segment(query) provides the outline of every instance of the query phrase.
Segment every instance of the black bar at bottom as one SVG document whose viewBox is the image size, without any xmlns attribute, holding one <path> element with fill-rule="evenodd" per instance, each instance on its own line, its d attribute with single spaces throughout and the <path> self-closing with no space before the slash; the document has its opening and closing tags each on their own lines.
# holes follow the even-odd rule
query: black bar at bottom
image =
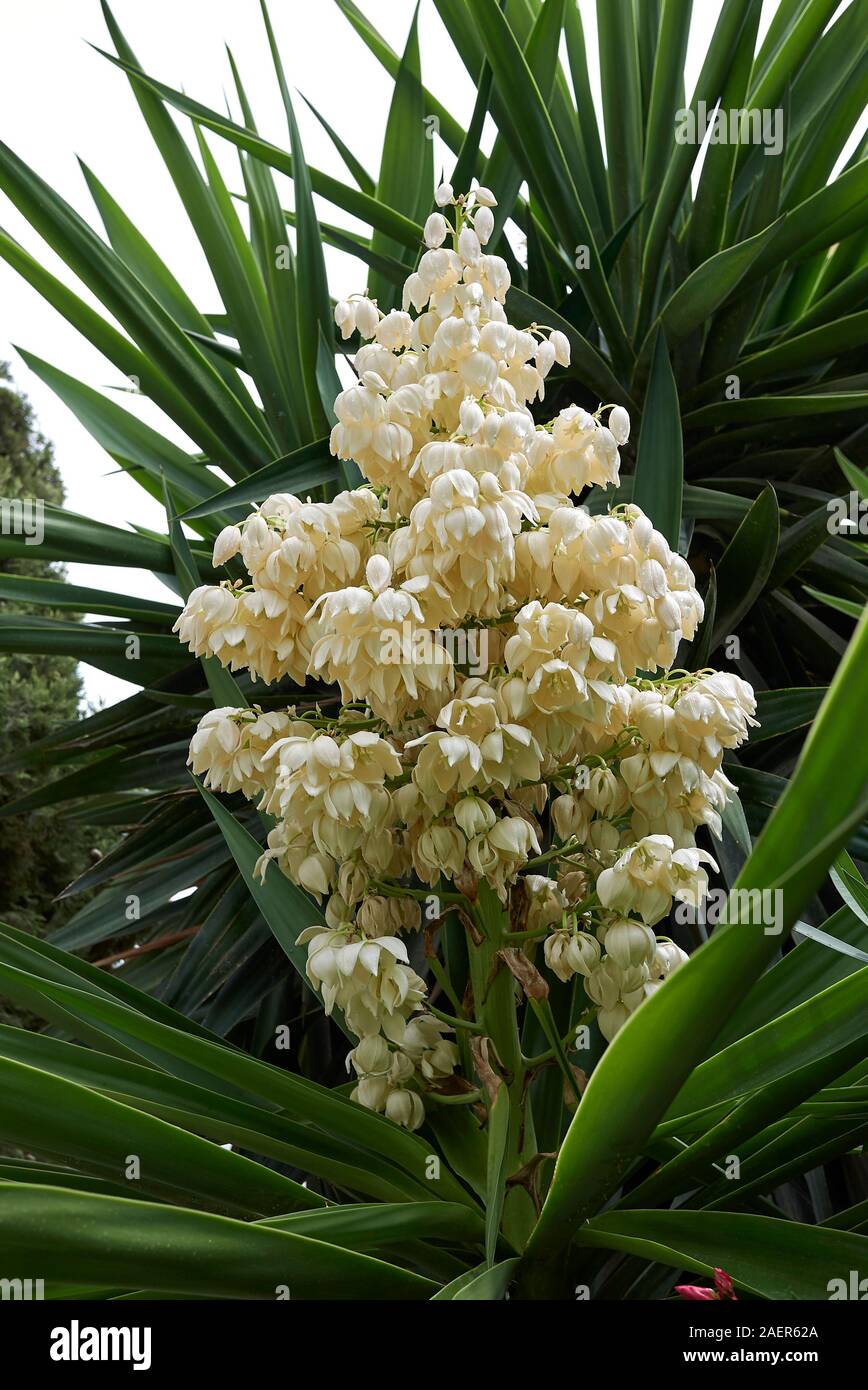
<svg viewBox="0 0 868 1390">
<path fill-rule="evenodd" d="M 91 1380 L 106 1369 L 113 1375 L 214 1374 L 218 1385 L 240 1371 L 258 1378 L 266 1367 L 291 1376 L 320 1359 L 330 1377 L 356 1359 L 372 1368 L 383 1355 L 393 1369 L 405 1364 L 411 1377 L 432 1334 L 442 1337 L 462 1328 L 460 1359 L 466 1374 L 469 1347 L 478 1345 L 481 1369 L 503 1354 L 506 1370 L 517 1342 L 539 1350 L 553 1334 L 564 1352 L 572 1344 L 583 1370 L 593 1364 L 628 1367 L 660 1374 L 679 1367 L 703 1374 L 711 1366 L 737 1372 L 743 1366 L 764 1366 L 774 1370 L 800 1366 L 828 1373 L 840 1366 L 852 1371 L 862 1364 L 867 1326 L 862 1300 L 819 1302 L 578 1302 L 543 1308 L 527 1303 L 453 1310 L 440 1304 L 390 1306 L 357 1302 L 313 1305 L 307 1302 L 182 1301 L 0 1302 L 0 1339 L 5 1363 L 62 1379 L 84 1374 Z M 437 1340 L 443 1371 L 450 1367 L 450 1342 Z M 483 1335 L 467 1342 L 470 1330 Z"/>
</svg>

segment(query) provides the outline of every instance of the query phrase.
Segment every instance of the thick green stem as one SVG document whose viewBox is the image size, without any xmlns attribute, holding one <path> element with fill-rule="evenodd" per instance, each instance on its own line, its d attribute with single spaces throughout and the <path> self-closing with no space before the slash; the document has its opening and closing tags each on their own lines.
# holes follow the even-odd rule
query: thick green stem
<svg viewBox="0 0 868 1390">
<path fill-rule="evenodd" d="M 494 893 L 483 882 L 476 906 L 476 916 L 483 938 L 480 943 L 468 942 L 475 1018 L 493 1045 L 495 1056 L 491 1059 L 503 1076 L 503 1083 L 509 1090 L 510 1109 L 507 1172 L 513 1175 L 534 1153 L 535 1141 L 529 1108 L 525 1105 L 527 1075 L 520 1044 L 515 984 L 512 974 L 498 957 L 510 925 L 507 913 Z M 535 1214 L 530 1196 L 524 1188 L 516 1186 L 509 1190 L 504 1206 L 503 1231 L 517 1248 L 522 1248 L 533 1229 Z"/>
<path fill-rule="evenodd" d="M 554 1259 L 547 1261 L 526 1261 L 519 1267 L 517 1285 L 512 1296 L 519 1300 L 542 1301 L 565 1301 L 575 1296 L 570 1291 L 566 1270 L 566 1260 L 562 1254 Z"/>
</svg>

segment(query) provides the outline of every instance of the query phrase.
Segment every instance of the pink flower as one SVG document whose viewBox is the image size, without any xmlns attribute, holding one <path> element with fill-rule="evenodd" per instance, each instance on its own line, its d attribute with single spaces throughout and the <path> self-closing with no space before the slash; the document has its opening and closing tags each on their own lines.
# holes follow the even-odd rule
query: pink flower
<svg viewBox="0 0 868 1390">
<path fill-rule="evenodd" d="M 737 1301 L 732 1279 L 726 1272 L 719 1268 L 714 1269 L 714 1288 L 687 1285 L 675 1286 L 675 1292 L 687 1301 L 717 1301 L 730 1300 Z"/>
</svg>

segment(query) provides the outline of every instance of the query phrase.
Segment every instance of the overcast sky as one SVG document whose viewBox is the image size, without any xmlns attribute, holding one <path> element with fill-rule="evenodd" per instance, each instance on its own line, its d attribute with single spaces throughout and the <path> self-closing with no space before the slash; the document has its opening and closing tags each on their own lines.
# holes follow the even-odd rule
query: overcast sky
<svg viewBox="0 0 868 1390">
<path fill-rule="evenodd" d="M 203 311 L 221 308 L 207 265 L 123 74 L 87 45 L 112 49 L 97 0 L 20 0 L 4 7 L 0 71 L 0 136 L 92 224 L 101 229 L 77 162 L 80 155 L 151 242 Z M 120 472 L 69 411 L 25 366 L 15 349 L 18 344 L 98 389 L 122 384 L 121 375 L 4 262 L 0 261 L 0 359 L 9 359 L 16 382 L 32 399 L 42 431 L 53 441 L 71 509 L 122 527 L 132 521 L 164 530 L 164 512 L 137 485 Z M 220 110 L 232 85 L 224 45 L 231 47 L 264 137 L 285 148 L 288 136 L 256 0 L 114 0 L 113 11 L 146 72 Z M 331 0 L 272 0 L 271 15 L 289 81 L 316 106 L 375 175 L 392 87 L 389 78 Z M 464 125 L 468 124 L 475 92 L 429 0 L 423 0 L 419 19 L 424 81 Z M 166 594 L 150 573 L 75 564 L 68 568 L 73 581 L 147 595 Z M 1 193 L 0 224 L 87 300 L 96 303 Z M 359 0 L 360 7 L 395 48 L 402 51 L 413 11 L 413 0 Z M 308 162 L 346 180 L 347 173 L 319 124 L 299 100 L 297 113 Z M 696 0 L 687 64 L 689 92 L 720 7 L 720 0 Z M 348 256 L 327 251 L 331 291 L 339 296 L 364 287 L 366 269 Z M 86 694 L 91 701 L 113 702 L 134 687 L 85 665 Z M 129 395 L 116 398 L 181 444 L 190 442 L 146 400 Z M 234 147 L 208 136 L 231 189 L 241 187 Z M 595 0 L 582 0 L 581 9 L 597 92 Z M 291 182 L 281 179 L 281 198 L 291 206 Z M 439 144 L 434 149 L 450 170 L 452 158 Z M 324 208 L 331 220 L 347 223 L 346 215 Z M 775 1 L 765 0 L 763 33 Z"/>
</svg>

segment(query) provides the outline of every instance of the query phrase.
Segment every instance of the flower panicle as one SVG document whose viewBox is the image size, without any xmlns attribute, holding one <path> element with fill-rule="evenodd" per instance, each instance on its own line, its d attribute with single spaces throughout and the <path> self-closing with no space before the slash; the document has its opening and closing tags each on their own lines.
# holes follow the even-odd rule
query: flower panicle
<svg viewBox="0 0 868 1390">
<path fill-rule="evenodd" d="M 194 589 L 174 629 L 191 651 L 266 683 L 326 681 L 340 692 L 337 713 L 216 709 L 203 716 L 190 746 L 190 765 L 212 790 L 241 793 L 275 819 L 262 858 L 323 904 L 325 923 L 304 932 L 310 982 L 359 1039 L 348 1058 L 357 1101 L 412 1129 L 424 1122 L 424 1092 L 445 1083 L 459 1062 L 449 1026 L 427 1008 L 427 985 L 410 963 L 404 939 L 421 928 L 420 898 L 437 902 L 444 882 L 471 907 L 482 882 L 513 912 L 517 896 L 529 942 L 542 936 L 544 965 L 561 981 L 578 975 L 607 1040 L 686 958 L 679 946 L 654 932 L 675 901 L 700 904 L 714 860 L 694 842 L 702 826 L 718 836 L 731 785 L 722 769 L 723 755 L 746 739 L 757 708 L 751 686 L 730 672 L 671 673 L 680 644 L 693 640 L 705 611 L 690 568 L 637 505 L 594 512 L 574 500 L 589 488 L 616 486 L 632 425 L 624 405 L 564 406 L 545 425 L 537 422 L 548 384 L 571 365 L 568 333 L 535 323 L 519 329 L 507 317 L 509 266 L 486 249 L 494 236 L 496 198 L 482 186 L 458 195 L 444 182 L 424 228 L 424 251 L 404 286 L 400 307 L 383 311 L 367 293 L 350 294 L 335 305 L 335 324 L 354 351 L 355 380 L 336 396 L 330 452 L 359 466 L 364 482 L 326 502 L 275 492 L 216 538 L 213 564 L 243 566 L 247 577 Z"/>
</svg>

